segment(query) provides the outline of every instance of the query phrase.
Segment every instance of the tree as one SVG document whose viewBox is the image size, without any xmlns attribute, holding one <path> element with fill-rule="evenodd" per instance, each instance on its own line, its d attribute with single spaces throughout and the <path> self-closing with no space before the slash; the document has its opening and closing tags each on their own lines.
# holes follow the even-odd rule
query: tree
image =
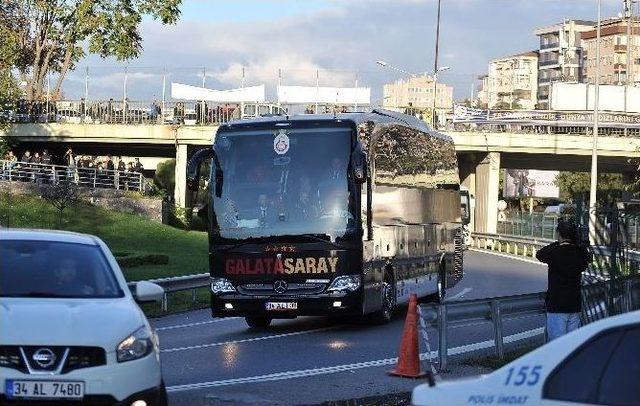
<svg viewBox="0 0 640 406">
<path fill-rule="evenodd" d="M 179 7 L 182 0 L 3 0 L 3 4 L 0 8 L 0 23 L 7 30 L 13 30 L 18 40 L 17 52 L 14 62 L 20 76 L 20 80 L 26 82 L 25 93 L 28 100 L 40 99 L 43 95 L 43 85 L 49 72 L 58 72 L 58 78 L 53 90 L 54 95 L 59 94 L 65 76 L 87 52 L 99 55 L 104 58 L 113 57 L 120 61 L 128 60 L 137 57 L 142 50 L 142 40 L 139 29 L 143 16 L 149 16 L 166 24 L 174 24 L 178 19 L 180 14 Z"/>
<path fill-rule="evenodd" d="M 176 159 L 170 159 L 160 162 L 157 166 L 156 171 L 154 177 L 154 182 L 158 189 L 164 192 L 165 195 L 170 199 L 172 199 L 174 195 L 175 183 L 175 171 Z"/>
<path fill-rule="evenodd" d="M 560 172 L 557 176 L 555 182 L 559 189 L 561 199 L 581 200 L 588 203 L 590 188 L 590 173 L 584 172 Z M 612 202 L 620 198 L 625 188 L 621 174 L 602 173 L 598 175 L 598 186 L 597 197 L 599 201 L 608 202 Z"/>
<path fill-rule="evenodd" d="M 58 222 L 59 228 L 62 224 L 63 213 L 66 208 L 80 200 L 80 192 L 78 187 L 76 184 L 69 181 L 60 181 L 59 183 L 53 184 L 44 184 L 40 186 L 40 193 L 41 197 L 50 203 L 59 211 Z"/>
</svg>

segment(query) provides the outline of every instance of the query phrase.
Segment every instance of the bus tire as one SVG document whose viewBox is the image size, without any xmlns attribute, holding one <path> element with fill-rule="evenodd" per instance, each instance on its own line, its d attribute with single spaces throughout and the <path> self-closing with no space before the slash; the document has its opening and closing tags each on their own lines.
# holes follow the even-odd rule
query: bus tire
<svg viewBox="0 0 640 406">
<path fill-rule="evenodd" d="M 272 319 L 271 317 L 263 316 L 248 316 L 244 318 L 246 323 L 250 329 L 260 330 L 261 329 L 265 329 L 269 327 L 271 323 Z"/>
<path fill-rule="evenodd" d="M 371 315 L 371 319 L 374 324 L 386 324 L 391 321 L 396 305 L 396 288 L 394 278 L 391 270 L 386 270 L 382 284 L 381 294 L 382 296 L 382 305 L 381 309 Z"/>
</svg>

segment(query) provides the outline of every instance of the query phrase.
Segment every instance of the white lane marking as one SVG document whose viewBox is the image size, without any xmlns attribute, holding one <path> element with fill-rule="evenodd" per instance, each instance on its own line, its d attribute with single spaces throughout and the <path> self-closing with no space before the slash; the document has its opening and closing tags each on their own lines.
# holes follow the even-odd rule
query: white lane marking
<svg viewBox="0 0 640 406">
<path fill-rule="evenodd" d="M 224 342 L 220 342 L 205 344 L 183 347 L 179 347 L 161 350 L 161 352 L 173 352 L 204 348 L 228 345 L 229 344 L 235 344 L 259 341 L 267 340 L 300 335 L 307 334 L 335 329 L 340 326 L 331 326 L 329 327 L 321 328 L 301 331 L 295 332 L 278 334 L 274 335 L 258 337 L 246 339 L 228 341 Z"/>
<path fill-rule="evenodd" d="M 547 265 L 536 260 L 531 259 L 513 255 L 500 253 L 488 250 L 485 250 L 473 248 L 469 248 L 468 250 L 470 251 L 488 254 L 506 258 L 508 258 L 525 262 L 542 266 L 546 266 Z"/>
<path fill-rule="evenodd" d="M 204 325 L 215 323 L 232 320 L 238 319 L 238 317 L 233 317 L 229 318 L 225 318 L 210 320 L 210 321 L 190 323 L 170 326 L 158 327 L 154 329 L 157 331 L 169 330 L 173 329 L 186 328 L 195 326 Z"/>
<path fill-rule="evenodd" d="M 340 365 L 320 368 L 281 372 L 263 375 L 223 380 L 170 386 L 166 388 L 168 392 L 176 392 L 246 383 L 259 383 L 330 374 L 367 368 L 384 366 L 396 364 L 398 359 L 396 358 L 383 359 L 351 364 Z M 449 349 L 448 355 L 456 355 L 481 349 L 489 348 L 494 346 L 494 340 L 489 340 L 478 343 L 470 344 Z M 543 334 L 544 328 L 534 329 L 504 337 L 505 343 L 509 343 Z M 420 360 L 425 360 L 429 357 L 437 357 L 437 351 L 431 351 L 431 354 L 425 352 L 420 354 Z"/>
<path fill-rule="evenodd" d="M 462 291 L 448 298 L 447 301 L 453 301 L 459 298 L 472 291 L 474 289 L 472 288 L 464 288 Z"/>
</svg>

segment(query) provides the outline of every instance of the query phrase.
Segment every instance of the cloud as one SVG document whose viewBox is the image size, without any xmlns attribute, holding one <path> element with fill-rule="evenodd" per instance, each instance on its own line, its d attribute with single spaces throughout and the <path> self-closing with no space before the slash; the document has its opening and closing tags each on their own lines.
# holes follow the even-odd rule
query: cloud
<svg viewBox="0 0 640 406">
<path fill-rule="evenodd" d="M 253 18 L 249 21 L 226 21 L 218 15 L 212 23 L 186 14 L 176 26 L 164 26 L 152 21 L 144 21 L 142 29 L 145 49 L 140 59 L 131 64 L 169 70 L 172 80 L 193 84 L 200 82 L 202 67 L 206 66 L 208 87 L 226 88 L 240 86 L 243 66 L 247 85 L 262 83 L 277 84 L 278 70 L 283 70 L 283 84 L 315 85 L 316 70 L 320 72 L 321 85 L 347 86 L 353 84 L 357 75 L 360 85 L 372 87 L 373 98 L 380 101 L 382 84 L 398 79 L 398 73 L 375 66 L 374 60 L 382 59 L 411 72 L 433 71 L 436 11 L 436 0 L 328 0 L 325 7 L 282 17 Z M 466 97 L 473 77 L 486 72 L 489 59 L 537 48 L 537 39 L 533 33 L 534 28 L 558 22 L 565 18 L 595 19 L 595 2 L 579 0 L 442 0 L 442 8 L 439 65 L 452 67 L 439 78 L 455 86 L 456 98 Z M 614 16 L 621 7 L 621 1 L 606 0 L 603 4 L 603 16 Z M 117 85 L 117 75 L 100 81 L 104 86 Z M 92 65 L 115 64 L 90 57 L 85 63 Z M 238 13 L 244 13 L 243 2 L 234 2 Z M 275 0 L 263 0 L 278 8 L 280 3 Z M 146 88 L 141 84 L 134 90 L 144 92 Z"/>
</svg>

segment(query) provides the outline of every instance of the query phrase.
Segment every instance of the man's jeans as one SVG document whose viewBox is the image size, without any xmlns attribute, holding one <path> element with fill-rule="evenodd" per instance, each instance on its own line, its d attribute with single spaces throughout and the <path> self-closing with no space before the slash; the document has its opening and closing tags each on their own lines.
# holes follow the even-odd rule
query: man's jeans
<svg viewBox="0 0 640 406">
<path fill-rule="evenodd" d="M 550 341 L 563 335 L 579 328 L 581 324 L 580 317 L 580 313 L 547 313 L 546 318 L 546 325 L 548 341 Z"/>
</svg>

